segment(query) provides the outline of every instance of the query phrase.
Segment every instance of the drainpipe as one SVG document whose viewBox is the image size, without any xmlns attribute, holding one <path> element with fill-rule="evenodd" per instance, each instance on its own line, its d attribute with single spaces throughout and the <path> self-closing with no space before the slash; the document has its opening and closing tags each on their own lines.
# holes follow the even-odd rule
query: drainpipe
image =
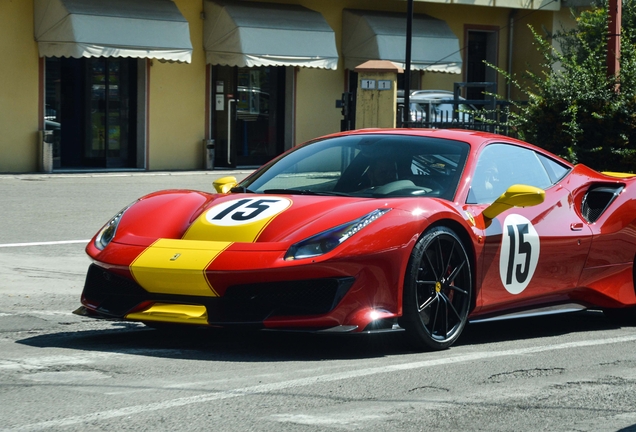
<svg viewBox="0 0 636 432">
<path fill-rule="evenodd" d="M 620 65 L 619 66 L 620 50 L 620 36 L 622 16 L 622 7 L 621 0 L 610 0 L 608 3 L 608 34 L 609 32 L 607 43 L 607 75 L 615 80 L 619 77 Z M 618 94 L 620 83 L 616 82 L 615 86 L 615 90 Z"/>
<path fill-rule="evenodd" d="M 412 34 L 413 8 L 413 0 L 407 0 L 407 12 L 406 35 L 405 61 L 404 76 L 404 98 L 403 121 L 403 127 L 411 127 L 410 123 L 411 119 L 410 110 L 410 86 L 411 64 Z"/>
<path fill-rule="evenodd" d="M 508 49 L 508 55 L 507 53 L 508 58 L 507 71 L 510 76 L 512 75 L 512 54 L 513 50 L 514 28 L 514 18 L 517 11 L 514 9 L 509 12 L 509 26 Z M 509 80 L 506 89 L 507 95 L 507 99 L 510 100 L 511 98 L 511 84 Z"/>
</svg>

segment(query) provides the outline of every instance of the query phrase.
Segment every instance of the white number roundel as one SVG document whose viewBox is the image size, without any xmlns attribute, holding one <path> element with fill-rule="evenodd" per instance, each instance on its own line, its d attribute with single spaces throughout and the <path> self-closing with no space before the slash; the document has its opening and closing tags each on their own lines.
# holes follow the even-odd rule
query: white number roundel
<svg viewBox="0 0 636 432">
<path fill-rule="evenodd" d="M 206 214 L 206 220 L 213 225 L 222 226 L 236 226 L 256 222 L 273 216 L 281 212 L 291 205 L 291 200 L 279 197 L 264 198 L 260 197 L 258 198 L 246 198 L 233 200 L 222 203 L 211 208 Z"/>
<path fill-rule="evenodd" d="M 519 294 L 527 287 L 531 280 L 536 269 L 540 252 L 540 239 L 534 227 L 530 221 L 521 215 L 515 214 L 510 214 L 505 219 L 502 229 L 502 242 L 500 256 L 500 274 L 501 280 L 506 290 L 512 294 Z"/>
</svg>

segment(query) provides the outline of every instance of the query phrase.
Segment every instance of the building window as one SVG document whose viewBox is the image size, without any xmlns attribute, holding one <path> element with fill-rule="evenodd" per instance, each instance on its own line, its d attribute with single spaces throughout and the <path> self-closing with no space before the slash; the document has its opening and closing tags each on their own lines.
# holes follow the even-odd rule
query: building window
<svg viewBox="0 0 636 432">
<path fill-rule="evenodd" d="M 466 41 L 465 82 L 497 82 L 497 74 L 495 70 L 485 64 L 486 62 L 497 66 L 498 32 L 497 28 L 488 27 L 486 28 L 468 28 L 465 35 Z M 478 86 L 476 87 L 468 87 L 466 91 L 466 99 L 482 100 L 486 98 L 484 94 L 485 86 Z"/>
</svg>

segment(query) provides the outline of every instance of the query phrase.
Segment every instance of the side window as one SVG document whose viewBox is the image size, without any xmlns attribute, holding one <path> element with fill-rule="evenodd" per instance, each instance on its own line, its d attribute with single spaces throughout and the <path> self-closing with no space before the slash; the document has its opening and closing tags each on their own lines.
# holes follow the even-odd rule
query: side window
<svg viewBox="0 0 636 432">
<path fill-rule="evenodd" d="M 492 144 L 484 148 L 479 157 L 472 181 L 471 188 L 468 198 L 468 203 L 478 204 L 491 203 L 513 184 L 524 184 L 546 189 L 553 183 L 545 168 L 536 152 L 517 146 L 505 144 Z"/>
<path fill-rule="evenodd" d="M 552 184 L 556 183 L 564 177 L 570 170 L 569 166 L 565 166 L 560 163 L 541 154 L 537 154 L 540 160 L 544 166 L 551 180 Z"/>
</svg>

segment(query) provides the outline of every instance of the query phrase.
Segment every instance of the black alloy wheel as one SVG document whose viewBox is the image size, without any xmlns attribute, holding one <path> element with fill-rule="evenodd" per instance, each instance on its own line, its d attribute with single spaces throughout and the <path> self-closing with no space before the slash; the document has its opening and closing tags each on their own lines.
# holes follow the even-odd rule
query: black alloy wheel
<svg viewBox="0 0 636 432">
<path fill-rule="evenodd" d="M 452 230 L 442 226 L 432 228 L 419 239 L 411 254 L 405 280 L 403 305 L 404 315 L 401 322 L 409 339 L 418 349 L 441 350 L 449 347 L 457 340 L 466 324 L 471 305 L 472 279 L 470 259 L 460 239 Z"/>
</svg>

